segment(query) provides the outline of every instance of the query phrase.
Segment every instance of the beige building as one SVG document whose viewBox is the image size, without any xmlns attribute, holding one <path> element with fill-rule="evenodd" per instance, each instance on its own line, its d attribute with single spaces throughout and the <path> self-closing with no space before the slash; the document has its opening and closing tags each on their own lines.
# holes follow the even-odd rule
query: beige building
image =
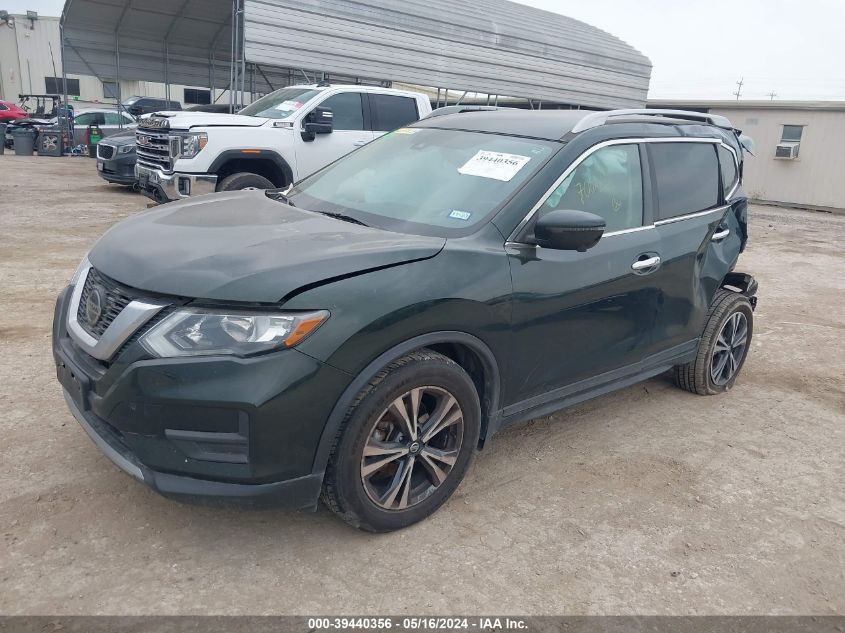
<svg viewBox="0 0 845 633">
<path fill-rule="evenodd" d="M 33 14 L 31 18 L 26 15 L 9 15 L 4 19 L 0 19 L 0 99 L 18 103 L 18 94 L 62 94 L 61 80 L 62 76 L 59 18 Z M 118 88 L 114 78 L 89 75 L 67 74 L 69 98 L 78 107 L 115 104 Z M 214 101 L 228 104 L 228 91 L 179 85 L 170 85 L 170 100 L 181 102 L 184 107 Z M 120 80 L 120 93 L 122 100 L 134 95 L 157 97 L 166 97 L 165 84 L 152 82 Z"/>
<path fill-rule="evenodd" d="M 749 198 L 764 202 L 845 212 L 845 102 L 802 101 L 703 101 L 650 100 L 647 107 L 696 110 L 726 116 L 734 125 L 755 141 L 756 155 L 745 160 L 744 186 Z"/>
</svg>

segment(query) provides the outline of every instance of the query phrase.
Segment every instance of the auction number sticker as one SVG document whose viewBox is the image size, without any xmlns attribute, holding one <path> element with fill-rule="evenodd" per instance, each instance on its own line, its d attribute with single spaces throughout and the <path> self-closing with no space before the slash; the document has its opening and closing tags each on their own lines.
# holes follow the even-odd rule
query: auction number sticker
<svg viewBox="0 0 845 633">
<path fill-rule="evenodd" d="M 462 174 L 483 177 L 508 182 L 518 173 L 531 158 L 527 156 L 484 150 L 480 150 L 457 171 Z"/>
</svg>

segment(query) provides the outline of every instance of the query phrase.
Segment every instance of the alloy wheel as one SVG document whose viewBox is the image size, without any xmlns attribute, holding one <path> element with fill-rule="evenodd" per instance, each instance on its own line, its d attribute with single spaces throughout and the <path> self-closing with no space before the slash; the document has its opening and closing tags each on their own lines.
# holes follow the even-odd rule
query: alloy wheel
<svg viewBox="0 0 845 633">
<path fill-rule="evenodd" d="M 712 354 L 710 369 L 711 380 L 718 386 L 724 386 L 735 376 L 742 362 L 746 351 L 748 335 L 748 323 L 746 315 L 741 312 L 736 312 L 727 319 L 717 339 Z"/>
<path fill-rule="evenodd" d="M 376 420 L 368 434 L 361 461 L 361 481 L 371 501 L 386 510 L 404 510 L 422 502 L 446 481 L 460 454 L 464 430 L 463 412 L 455 397 L 443 388 L 431 386 L 415 387 L 393 400 Z"/>
</svg>

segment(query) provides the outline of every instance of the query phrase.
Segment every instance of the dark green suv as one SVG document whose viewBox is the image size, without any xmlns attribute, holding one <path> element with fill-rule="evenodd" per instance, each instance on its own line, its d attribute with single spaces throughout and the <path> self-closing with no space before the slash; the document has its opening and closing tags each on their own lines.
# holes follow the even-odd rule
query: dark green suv
<svg viewBox="0 0 845 633">
<path fill-rule="evenodd" d="M 344 520 L 365 530 L 382 531 L 405 527 L 433 513 L 457 488 L 474 454 L 497 430 L 671 370 L 679 387 L 707 396 L 731 388 L 750 348 L 756 287 L 752 276 L 733 270 L 746 241 L 746 198 L 740 186 L 744 143 L 725 118 L 693 113 L 661 111 L 500 111 L 466 112 L 430 117 L 372 142 L 285 191 L 244 191 L 209 195 L 159 207 L 117 224 L 95 245 L 57 301 L 53 337 L 54 360 L 69 408 L 97 445 L 122 469 L 165 495 L 179 497 L 233 497 L 282 501 L 300 508 L 314 508 L 319 497 Z"/>
</svg>

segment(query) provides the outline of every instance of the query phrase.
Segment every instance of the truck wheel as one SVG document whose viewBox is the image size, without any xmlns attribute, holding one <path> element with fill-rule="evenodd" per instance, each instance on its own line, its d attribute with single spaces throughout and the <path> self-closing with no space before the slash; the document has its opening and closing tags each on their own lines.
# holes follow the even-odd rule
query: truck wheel
<svg viewBox="0 0 845 633">
<path fill-rule="evenodd" d="M 700 395 L 713 395 L 725 392 L 732 387 L 744 363 L 750 348 L 753 331 L 753 312 L 750 302 L 743 294 L 721 289 L 715 294 L 699 345 L 697 355 L 693 362 L 674 367 L 674 382 L 678 387 Z"/>
<path fill-rule="evenodd" d="M 271 189 L 275 187 L 273 183 L 267 179 L 259 175 L 247 172 L 240 172 L 228 176 L 218 183 L 215 191 L 229 191 L 249 189 Z"/>
<path fill-rule="evenodd" d="M 473 381 L 459 365 L 441 354 L 424 349 L 394 361 L 371 380 L 358 395 L 349 408 L 331 452 L 324 481 L 322 498 L 325 504 L 349 524 L 367 531 L 384 532 L 406 527 L 431 515 L 452 495 L 467 470 L 478 443 L 480 428 L 480 404 Z"/>
</svg>

